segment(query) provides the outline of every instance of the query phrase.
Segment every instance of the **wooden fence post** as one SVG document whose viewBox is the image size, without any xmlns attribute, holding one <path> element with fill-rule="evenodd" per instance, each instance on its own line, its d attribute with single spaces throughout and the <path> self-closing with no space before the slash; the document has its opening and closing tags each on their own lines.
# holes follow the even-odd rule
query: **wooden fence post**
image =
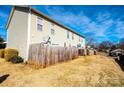
<svg viewBox="0 0 124 93">
<path fill-rule="evenodd" d="M 33 63 L 38 65 L 42 65 L 43 68 L 53 64 L 55 64 L 59 62 L 70 60 L 76 58 L 78 55 L 78 49 L 75 47 L 60 47 L 56 46 L 58 47 L 53 47 L 52 45 L 52 47 L 47 45 L 41 44 L 33 44 L 29 46 L 29 52 L 28 61 L 34 62 Z"/>
</svg>

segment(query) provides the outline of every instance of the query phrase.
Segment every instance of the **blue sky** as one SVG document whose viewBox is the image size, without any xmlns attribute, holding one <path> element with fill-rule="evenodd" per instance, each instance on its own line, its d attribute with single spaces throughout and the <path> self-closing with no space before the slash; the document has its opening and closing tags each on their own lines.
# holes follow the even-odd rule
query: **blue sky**
<svg viewBox="0 0 124 93">
<path fill-rule="evenodd" d="M 49 16 L 55 20 L 67 26 L 68 26 L 74 30 L 78 32 L 86 37 L 92 37 L 97 41 L 95 42 L 99 43 L 103 41 L 108 40 L 114 43 L 118 42 L 120 40 L 118 39 L 124 38 L 124 6 L 99 6 L 101 5 L 93 6 L 83 6 L 85 5 L 79 6 L 74 5 L 70 6 L 71 5 L 65 6 L 52 6 L 46 5 L 48 6 L 31 6 L 41 11 L 45 14 Z M 8 17 L 11 10 L 11 6 L 0 6 L 0 35 L 4 37 L 6 40 L 6 31 L 5 27 L 7 20 Z"/>
</svg>

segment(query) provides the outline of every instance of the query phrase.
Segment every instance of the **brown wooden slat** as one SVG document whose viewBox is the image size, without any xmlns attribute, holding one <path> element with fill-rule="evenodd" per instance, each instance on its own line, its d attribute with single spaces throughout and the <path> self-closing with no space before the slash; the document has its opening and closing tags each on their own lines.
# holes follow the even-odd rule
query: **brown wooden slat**
<svg viewBox="0 0 124 93">
<path fill-rule="evenodd" d="M 47 45 L 41 44 L 32 44 L 31 46 L 30 44 L 29 51 L 29 55 L 28 60 L 34 63 L 34 64 L 38 64 L 43 66 L 41 67 L 46 67 L 50 65 L 65 61 L 74 59 L 74 58 L 78 57 L 78 49 L 75 47 L 60 47 L 56 46 L 58 47 L 53 47 L 52 45 L 52 47 Z"/>
</svg>

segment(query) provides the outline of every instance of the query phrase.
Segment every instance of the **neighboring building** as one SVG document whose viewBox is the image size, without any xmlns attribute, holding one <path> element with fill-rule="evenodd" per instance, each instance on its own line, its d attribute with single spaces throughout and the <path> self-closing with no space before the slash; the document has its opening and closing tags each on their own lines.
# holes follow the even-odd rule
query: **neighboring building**
<svg viewBox="0 0 124 93">
<path fill-rule="evenodd" d="M 39 43 L 44 43 L 48 44 L 52 46 L 71 46 L 75 46 L 79 48 L 85 48 L 85 40 L 83 36 L 69 28 L 63 25 L 58 22 L 55 21 L 49 17 L 34 9 L 30 7 L 26 6 L 13 6 L 6 26 L 7 30 L 7 47 L 10 48 L 17 48 L 19 51 L 21 56 L 26 59 L 28 58 L 28 54 L 29 46 L 30 44 Z"/>
</svg>

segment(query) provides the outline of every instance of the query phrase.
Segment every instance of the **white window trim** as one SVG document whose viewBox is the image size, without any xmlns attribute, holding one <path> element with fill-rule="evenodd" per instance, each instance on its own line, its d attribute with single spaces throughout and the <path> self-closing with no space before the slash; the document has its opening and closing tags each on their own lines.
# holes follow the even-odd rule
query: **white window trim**
<svg viewBox="0 0 124 93">
<path fill-rule="evenodd" d="M 37 15 L 36 22 L 36 27 L 37 31 L 41 32 L 40 31 L 42 32 L 43 30 L 43 18 L 38 16 Z M 42 30 L 38 30 L 37 27 L 38 29 L 37 23 L 38 25 L 38 18 L 41 18 L 42 20 L 41 26 L 42 24 Z"/>
<path fill-rule="evenodd" d="M 41 31 L 42 33 L 43 29 L 43 25 L 39 24 L 37 24 L 37 31 Z M 41 29 L 38 29 L 38 26 L 41 26 Z"/>
<path fill-rule="evenodd" d="M 68 30 L 67 33 L 67 39 L 69 39 L 70 35 L 69 37 L 70 32 Z"/>
<path fill-rule="evenodd" d="M 72 33 L 72 40 L 74 40 L 74 33 Z"/>
<path fill-rule="evenodd" d="M 55 29 L 51 28 L 51 35 L 56 35 L 55 34 Z M 54 30 L 54 33 L 52 34 L 52 30 Z"/>
<path fill-rule="evenodd" d="M 51 23 L 51 26 L 55 26 L 55 24 L 53 23 Z"/>
</svg>

